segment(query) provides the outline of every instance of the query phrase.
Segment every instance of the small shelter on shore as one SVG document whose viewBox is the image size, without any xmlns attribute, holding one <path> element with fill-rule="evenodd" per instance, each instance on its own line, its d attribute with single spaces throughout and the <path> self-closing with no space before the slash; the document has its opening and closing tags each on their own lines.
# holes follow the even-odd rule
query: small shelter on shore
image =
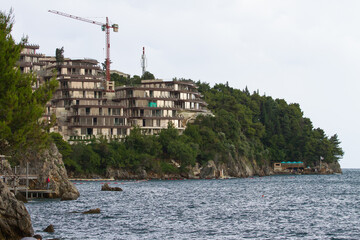
<svg viewBox="0 0 360 240">
<path fill-rule="evenodd" d="M 298 162 L 291 162 L 289 161 L 287 162 L 284 161 L 280 163 L 274 163 L 274 171 L 277 172 L 295 172 L 300 170 L 300 171 L 304 170 L 304 163 L 300 161 Z"/>
</svg>

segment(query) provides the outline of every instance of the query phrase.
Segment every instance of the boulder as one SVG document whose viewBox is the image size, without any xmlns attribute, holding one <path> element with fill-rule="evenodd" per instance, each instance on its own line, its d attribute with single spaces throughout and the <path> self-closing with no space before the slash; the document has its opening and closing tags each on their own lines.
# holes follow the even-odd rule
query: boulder
<svg viewBox="0 0 360 240">
<path fill-rule="evenodd" d="M 20 238 L 33 235 L 33 230 L 31 222 L 30 216 L 23 203 L 17 200 L 14 195 L 3 182 L 0 181 L 0 239 L 20 239 Z"/>
<path fill-rule="evenodd" d="M 130 179 L 132 177 L 129 172 L 123 169 L 120 168 L 118 169 L 108 167 L 106 171 L 106 176 L 107 178 L 124 179 Z"/>
<path fill-rule="evenodd" d="M 15 194 L 16 199 L 23 202 L 23 203 L 27 203 L 28 202 L 26 198 L 22 193 L 18 192 L 17 192 L 16 196 Z"/>
<path fill-rule="evenodd" d="M 46 227 L 46 228 L 42 231 L 51 233 L 55 232 L 54 227 L 51 223 L 50 225 Z"/>
<path fill-rule="evenodd" d="M 61 201 L 64 201 L 75 200 L 79 197 L 77 193 L 71 192 L 65 192 L 61 197 Z"/>
<path fill-rule="evenodd" d="M 197 163 L 193 166 L 189 166 L 188 168 L 189 172 L 188 170 L 188 176 L 185 177 L 187 178 L 194 179 L 198 179 L 200 176 L 201 170 L 199 166 L 199 163 Z"/>
<path fill-rule="evenodd" d="M 200 172 L 200 177 L 203 178 L 214 178 L 218 177 L 218 170 L 216 165 L 214 161 L 213 160 L 209 160 L 211 161 L 208 161 L 207 165 L 202 168 Z"/>
<path fill-rule="evenodd" d="M 101 191 L 124 191 L 119 187 L 111 187 L 106 183 L 102 186 Z"/>
</svg>

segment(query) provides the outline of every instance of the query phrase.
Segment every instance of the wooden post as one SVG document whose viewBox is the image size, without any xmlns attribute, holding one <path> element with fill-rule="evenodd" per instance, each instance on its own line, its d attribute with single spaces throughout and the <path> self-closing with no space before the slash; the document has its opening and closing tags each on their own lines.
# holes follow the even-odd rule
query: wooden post
<svg viewBox="0 0 360 240">
<path fill-rule="evenodd" d="M 15 165 L 14 172 L 14 177 L 13 181 L 14 191 L 15 197 L 17 192 L 16 187 L 16 168 L 17 168 Z"/>
<path fill-rule="evenodd" d="M 28 193 L 29 181 L 28 176 L 29 162 L 27 162 L 26 169 L 26 199 L 28 199 Z"/>
</svg>

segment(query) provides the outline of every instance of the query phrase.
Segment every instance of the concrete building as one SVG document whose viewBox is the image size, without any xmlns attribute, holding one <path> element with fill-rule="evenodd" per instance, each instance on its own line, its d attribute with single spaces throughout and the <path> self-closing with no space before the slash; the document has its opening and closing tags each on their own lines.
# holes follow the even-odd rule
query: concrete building
<svg viewBox="0 0 360 240">
<path fill-rule="evenodd" d="M 130 78 L 130 75 L 117 70 L 110 70 L 110 74 L 113 74 L 114 73 L 126 78 Z"/>
<path fill-rule="evenodd" d="M 36 72 L 40 71 L 42 66 L 44 66 L 45 65 L 38 60 L 41 58 L 45 55 L 41 54 L 35 52 L 39 49 L 39 45 L 32 45 L 28 44 L 26 45 L 25 45 L 20 54 L 19 65 L 21 72 L 25 73 Z"/>
<path fill-rule="evenodd" d="M 187 122 L 192 116 L 207 112 L 204 101 L 200 99 L 200 95 L 195 85 L 191 82 L 171 81 L 165 81 L 158 79 L 153 80 L 143 80 L 139 86 L 131 86 L 117 87 L 115 90 L 115 96 L 114 101 L 118 102 L 121 105 L 126 106 L 126 114 L 131 125 L 132 126 L 138 126 L 148 134 L 158 134 L 161 129 L 166 128 L 170 122 L 178 129 L 182 132 L 185 128 Z"/>
<path fill-rule="evenodd" d="M 115 94 L 113 81 L 106 84 L 104 74 L 96 60 L 90 59 L 82 59 L 78 60 L 66 59 L 61 63 L 56 62 L 53 58 L 42 59 L 46 64 L 46 73 L 44 77 L 46 79 L 53 76 L 53 70 L 58 71 L 57 79 L 59 82 L 59 87 L 55 93 L 51 103 L 51 107 L 47 109 L 47 114 L 55 113 L 57 120 L 56 127 L 52 130 L 60 133 L 66 140 L 74 140 L 87 139 L 101 135 L 107 138 L 121 138 L 129 134 L 130 127 L 124 114 L 124 107 L 119 104 L 111 101 Z"/>
<path fill-rule="evenodd" d="M 184 81 L 143 80 L 139 86 L 123 86 L 115 88 L 114 81 L 106 82 L 104 72 L 100 67 L 98 61 L 91 59 L 71 59 L 65 58 L 63 62 L 57 62 L 55 58 L 34 53 L 40 47 L 31 45 L 24 49 L 20 61 L 20 68 L 23 67 L 23 72 L 37 71 L 39 78 L 35 87 L 54 76 L 54 72 L 58 72 L 56 78 L 59 82 L 59 87 L 54 94 L 53 99 L 47 104 L 44 116 L 44 120 L 50 121 L 52 116 L 56 117 L 56 125 L 50 130 L 60 133 L 65 140 L 72 141 L 87 140 L 101 136 L 110 139 L 123 138 L 130 133 L 130 129 L 135 126 L 139 127 L 147 134 L 158 134 L 161 129 L 166 128 L 170 122 L 181 132 L 185 129 L 187 122 L 199 114 L 207 114 L 206 103 L 201 99 L 196 86 L 192 82 Z M 24 60 L 29 61 L 24 64 Z M 30 66 L 34 68 L 25 68 Z"/>
<path fill-rule="evenodd" d="M 37 75 L 37 80 L 34 84 L 33 88 L 37 88 L 40 84 L 41 80 L 41 77 L 39 73 L 43 68 L 45 64 L 42 62 L 40 62 L 40 59 L 44 57 L 44 55 L 36 52 L 39 48 L 39 45 L 34 45 L 26 44 L 22 50 L 20 54 L 20 60 L 19 58 L 18 64 L 19 68 L 22 73 L 36 73 Z"/>
</svg>

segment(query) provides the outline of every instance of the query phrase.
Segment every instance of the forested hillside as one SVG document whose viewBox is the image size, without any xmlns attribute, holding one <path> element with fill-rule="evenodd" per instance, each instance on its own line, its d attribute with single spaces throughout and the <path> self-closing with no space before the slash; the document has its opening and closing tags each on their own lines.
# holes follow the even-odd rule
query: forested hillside
<svg viewBox="0 0 360 240">
<path fill-rule="evenodd" d="M 318 165 L 321 156 L 324 162 L 330 163 L 338 161 L 343 155 L 337 135 L 328 137 L 321 128 L 314 129 L 310 119 L 304 117 L 298 104 L 288 104 L 285 100 L 262 96 L 255 92 L 251 95 L 247 89 L 242 91 L 223 84 L 217 84 L 213 87 L 206 83 L 197 82 L 199 89 L 208 105 L 214 116 L 199 116 L 194 123 L 189 124 L 183 134 L 179 135 L 178 131 L 171 126 L 164 130 L 157 136 L 143 135 L 140 129 L 135 128 L 123 142 L 113 141 L 109 143 L 106 139 L 100 139 L 87 143 L 81 142 L 71 145 L 64 141 L 59 134 L 52 133 L 53 138 L 64 157 L 64 161 L 68 169 L 76 175 L 98 174 L 103 175 L 107 168 L 120 168 L 134 172 L 143 170 L 161 174 L 168 173 L 180 174 L 187 171 L 187 166 L 192 166 L 196 163 L 203 165 L 210 160 L 227 163 L 230 154 L 232 159 L 243 157 L 250 160 L 255 160 L 258 166 L 274 162 L 289 161 L 301 161 L 310 167 Z M 181 167 L 176 167 L 172 160 L 176 161 Z"/>
<path fill-rule="evenodd" d="M 219 127 L 215 126 L 216 132 L 225 134 L 224 139 L 234 146 L 237 151 L 251 158 L 256 158 L 257 160 L 266 159 L 272 162 L 291 161 L 302 161 L 308 166 L 313 166 L 319 163 L 320 156 L 327 163 L 338 161 L 344 154 L 339 145 L 340 143 L 336 134 L 330 137 L 326 136 L 323 130 L 319 128 L 314 129 L 311 120 L 304 117 L 299 105 L 295 103 L 289 105 L 284 99 L 276 99 L 266 96 L 261 96 L 257 93 L 250 94 L 247 88 L 243 91 L 229 87 L 228 85 L 218 84 L 211 89 L 208 84 L 199 83 L 199 89 L 205 97 L 205 101 L 209 104 L 209 108 L 214 112 L 216 116 L 212 121 L 220 121 Z M 197 124 L 202 125 L 199 121 Z"/>
</svg>

